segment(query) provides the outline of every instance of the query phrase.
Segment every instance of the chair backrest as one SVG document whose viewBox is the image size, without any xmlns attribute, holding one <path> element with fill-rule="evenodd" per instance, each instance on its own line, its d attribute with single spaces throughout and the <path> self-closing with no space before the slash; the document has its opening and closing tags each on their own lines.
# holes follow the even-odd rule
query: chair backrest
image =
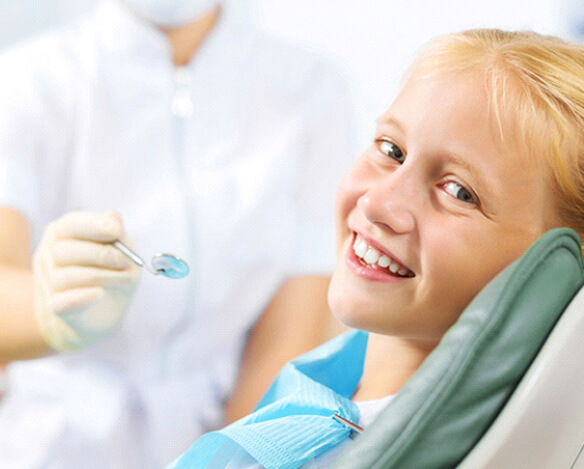
<svg viewBox="0 0 584 469">
<path fill-rule="evenodd" d="M 582 288 L 567 308 L 537 357 L 505 407 L 482 439 L 458 467 L 458 469 L 492 469 L 529 467 L 536 468 L 571 469 L 584 468 L 584 377 L 584 288 Z"/>
<path fill-rule="evenodd" d="M 565 466 L 541 464 L 540 458 L 530 465 L 523 458 L 532 438 L 516 435 L 518 441 L 525 438 L 525 444 L 517 451 L 518 463 L 503 463 L 498 459 L 491 465 L 486 461 L 500 451 L 511 455 L 513 445 L 506 443 L 509 435 L 499 428 L 507 413 L 501 411 L 509 405 L 509 415 L 518 416 L 514 403 L 532 392 L 529 383 L 536 379 L 542 388 L 541 396 L 534 404 L 546 402 L 545 384 L 539 381 L 540 360 L 546 362 L 549 349 L 555 350 L 563 334 L 576 334 L 574 322 L 583 322 L 577 310 L 580 296 L 574 304 L 575 313 L 566 316 L 566 321 L 558 321 L 584 282 L 584 269 L 580 241 L 576 233 L 567 229 L 557 229 L 549 232 L 534 244 L 521 258 L 502 272 L 482 290 L 444 337 L 442 341 L 371 426 L 351 444 L 334 467 L 341 469 L 371 468 L 396 469 L 443 469 L 465 464 L 464 469 L 535 467 L 572 468 L 569 464 Z M 549 425 L 548 438 L 559 423 L 556 419 L 546 421 L 544 417 L 550 413 L 540 409 L 543 421 L 531 422 L 532 427 Z M 571 337 L 574 350 L 571 372 L 578 368 L 577 358 L 583 357 L 577 335 Z M 578 434 L 571 436 L 575 448 L 584 428 L 584 418 Z M 577 457 L 578 450 L 572 450 L 566 461 Z M 563 383 L 565 387 L 571 371 L 567 368 Z M 549 372 L 558 367 L 552 363 L 544 367 Z M 552 339 L 549 346 L 542 348 L 548 336 Z M 540 349 L 542 358 L 533 362 Z M 571 426 L 577 427 L 577 415 Z M 532 363 L 534 371 L 526 374 Z M 558 328 L 549 336 L 557 322 Z M 485 437 L 485 444 L 478 444 Z M 517 388 L 516 396 L 510 399 Z"/>
</svg>

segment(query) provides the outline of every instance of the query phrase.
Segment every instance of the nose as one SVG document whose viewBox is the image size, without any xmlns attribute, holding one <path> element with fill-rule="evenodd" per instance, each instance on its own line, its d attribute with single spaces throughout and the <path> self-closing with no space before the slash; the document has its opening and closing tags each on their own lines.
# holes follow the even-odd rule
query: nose
<svg viewBox="0 0 584 469">
<path fill-rule="evenodd" d="M 419 213 L 419 194 L 414 180 L 415 176 L 408 173 L 406 167 L 402 166 L 390 174 L 385 174 L 373 181 L 357 202 L 358 207 L 370 222 L 398 234 L 404 234 L 414 231 L 416 224 L 416 213 Z"/>
</svg>

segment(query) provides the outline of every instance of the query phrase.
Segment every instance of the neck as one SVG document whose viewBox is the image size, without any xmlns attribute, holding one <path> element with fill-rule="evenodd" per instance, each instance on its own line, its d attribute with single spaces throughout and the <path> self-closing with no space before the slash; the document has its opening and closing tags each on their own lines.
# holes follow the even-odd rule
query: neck
<svg viewBox="0 0 584 469">
<path fill-rule="evenodd" d="M 414 342 L 403 338 L 370 333 L 367 348 L 362 378 L 352 400 L 361 401 L 379 399 L 386 396 L 396 394 L 416 371 L 435 346 L 437 344 Z"/>
<path fill-rule="evenodd" d="M 214 27 L 220 15 L 220 6 L 217 6 L 201 17 L 190 23 L 171 29 L 162 29 L 169 41 L 171 47 L 173 63 L 177 66 L 183 66 L 188 64 L 191 60 L 208 34 Z"/>
</svg>

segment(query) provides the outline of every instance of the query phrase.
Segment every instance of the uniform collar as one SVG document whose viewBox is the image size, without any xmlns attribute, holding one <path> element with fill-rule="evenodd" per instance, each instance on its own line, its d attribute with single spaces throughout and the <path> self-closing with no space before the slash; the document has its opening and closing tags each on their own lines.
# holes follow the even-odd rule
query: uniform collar
<svg viewBox="0 0 584 469">
<path fill-rule="evenodd" d="M 133 15 L 116 0 L 106 0 L 99 5 L 95 18 L 97 30 L 102 44 L 110 54 L 122 60 L 127 56 L 139 58 L 145 62 L 165 60 L 170 62 L 170 46 L 164 34 L 147 23 Z"/>
<path fill-rule="evenodd" d="M 140 60 L 145 63 L 166 62 L 172 67 L 170 45 L 165 34 L 147 22 L 133 14 L 118 1 L 114 0 L 104 0 L 99 6 L 96 12 L 96 26 L 105 48 L 115 56 L 122 60 L 127 56 Z M 215 60 L 219 60 L 226 55 L 225 50 L 236 46 L 238 42 L 234 36 L 233 26 L 235 22 L 230 11 L 228 1 L 226 3 L 216 25 L 203 42 L 200 49 L 189 66 L 193 66 L 211 56 Z"/>
</svg>

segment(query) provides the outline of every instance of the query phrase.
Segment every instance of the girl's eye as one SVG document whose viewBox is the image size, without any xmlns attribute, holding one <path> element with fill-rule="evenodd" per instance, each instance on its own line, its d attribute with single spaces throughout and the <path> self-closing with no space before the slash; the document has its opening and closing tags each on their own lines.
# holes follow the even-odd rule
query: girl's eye
<svg viewBox="0 0 584 469">
<path fill-rule="evenodd" d="M 391 142 L 386 140 L 382 140 L 379 145 L 380 151 L 386 155 L 400 163 L 403 163 L 405 160 L 405 156 L 400 148 Z"/>
<path fill-rule="evenodd" d="M 463 202 L 472 204 L 476 204 L 477 202 L 475 198 L 472 193 L 465 188 L 459 184 L 451 181 L 444 184 L 443 187 L 446 192 L 457 199 Z"/>
</svg>

